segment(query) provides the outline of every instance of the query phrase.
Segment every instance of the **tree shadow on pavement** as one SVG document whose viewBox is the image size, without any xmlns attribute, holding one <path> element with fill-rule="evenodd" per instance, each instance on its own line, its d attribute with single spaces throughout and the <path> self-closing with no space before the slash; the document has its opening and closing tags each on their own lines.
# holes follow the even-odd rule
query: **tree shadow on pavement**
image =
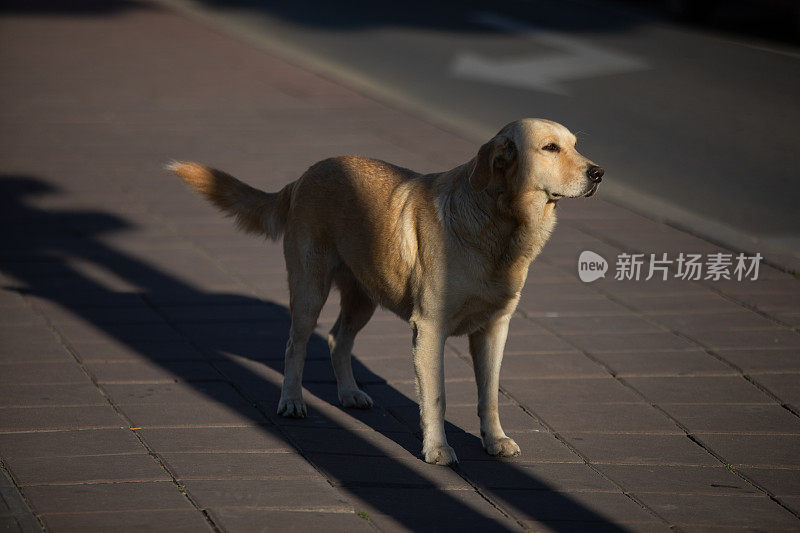
<svg viewBox="0 0 800 533">
<path fill-rule="evenodd" d="M 117 215 L 96 211 L 45 211 L 33 206 L 28 200 L 37 195 L 57 193 L 55 186 L 29 176 L 7 176 L 0 181 L 1 231 L 0 272 L 14 281 L 15 290 L 34 298 L 56 303 L 87 324 L 188 384 L 218 404 L 251 419 L 253 423 L 299 448 L 301 454 L 343 490 L 361 500 L 379 515 L 386 515 L 410 530 L 468 529 L 473 530 L 507 530 L 515 525 L 513 520 L 503 520 L 490 505 L 470 491 L 439 490 L 451 479 L 464 486 L 456 475 L 466 476 L 463 471 L 428 465 L 418 458 L 421 447 L 417 428 L 412 428 L 377 402 L 370 411 L 339 409 L 326 340 L 315 334 L 309 345 L 305 386 L 310 416 L 303 420 L 284 419 L 275 415 L 280 386 L 284 347 L 289 324 L 288 310 L 284 306 L 239 294 L 209 293 L 186 283 L 100 241 L 98 236 L 134 227 Z M 557 491 L 512 463 L 486 457 L 492 479 L 508 480 L 514 488 L 525 488 L 508 497 L 483 486 L 480 477 L 469 476 L 469 482 L 481 486 L 481 493 L 518 517 L 529 516 L 556 531 L 582 529 L 623 530 L 566 493 Z M 139 303 L 159 313 L 197 352 L 196 358 L 175 357 L 173 351 L 155 350 L 151 338 L 131 337 L 104 315 L 103 310 Z M 74 268 L 75 260 L 93 263 L 140 289 L 138 293 L 111 289 Z M 361 383 L 380 384 L 403 405 L 416 407 L 417 403 L 392 387 L 354 358 L 354 368 Z M 163 295 L 182 301 L 188 315 L 181 318 L 164 311 Z M 480 448 L 479 439 L 450 424 L 460 447 Z M 197 379 L 198 364 L 214 366 L 216 377 Z M 372 428 L 389 440 L 365 438 Z M 231 385 L 240 394 L 235 396 L 223 383 Z M 395 453 L 387 453 L 385 448 L 395 446 Z M 185 482 L 191 495 L 192 482 Z M 525 450 L 534 457 L 537 450 Z"/>
</svg>

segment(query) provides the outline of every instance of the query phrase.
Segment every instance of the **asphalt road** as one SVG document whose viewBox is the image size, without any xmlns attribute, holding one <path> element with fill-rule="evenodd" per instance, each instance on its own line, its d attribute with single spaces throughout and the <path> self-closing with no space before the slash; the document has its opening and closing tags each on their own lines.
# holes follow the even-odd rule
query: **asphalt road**
<svg viewBox="0 0 800 533">
<path fill-rule="evenodd" d="M 340 74 L 421 111 L 481 142 L 511 120 L 527 116 L 552 118 L 577 131 L 580 150 L 606 168 L 606 192 L 611 198 L 743 251 L 759 251 L 773 262 L 797 270 L 800 264 L 800 149 L 800 46 L 688 27 L 610 3 L 581 1 L 475 2 L 202 2 L 198 0 L 166 0 L 212 16 L 232 30 L 262 38 L 274 46 L 326 67 L 330 75 Z"/>
</svg>

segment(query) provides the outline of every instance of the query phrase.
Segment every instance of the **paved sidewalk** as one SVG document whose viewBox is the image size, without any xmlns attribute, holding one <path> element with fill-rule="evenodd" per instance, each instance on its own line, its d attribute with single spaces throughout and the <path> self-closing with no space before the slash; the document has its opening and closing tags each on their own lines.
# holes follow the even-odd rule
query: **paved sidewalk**
<svg viewBox="0 0 800 533">
<path fill-rule="evenodd" d="M 349 153 L 371 155 L 423 171 L 445 170 L 472 157 L 477 145 L 188 19 L 146 3 L 88 3 L 68 11 L 22 7 L 7 11 L 0 22 L 2 144 L 0 283 L 0 528 L 31 531 L 34 518 L 49 531 L 169 531 L 620 530 L 645 531 L 734 529 L 779 531 L 800 529 L 800 281 L 763 264 L 757 281 L 614 281 L 613 276 L 585 285 L 575 275 L 578 252 L 591 249 L 613 262 L 619 253 L 727 252 L 702 240 L 616 207 L 598 198 L 562 202 L 559 228 L 533 268 L 511 330 L 502 375 L 501 420 L 524 451 L 520 458 L 500 461 L 484 455 L 477 436 L 476 393 L 463 338 L 450 341 L 446 356 L 449 435 L 462 463 L 452 470 L 421 462 L 408 327 L 386 313 L 378 313 L 356 343 L 357 377 L 377 402 L 371 411 L 342 410 L 338 406 L 324 338 L 337 313 L 335 293 L 325 308 L 305 366 L 309 418 L 289 421 L 275 416 L 288 316 L 281 247 L 242 234 L 160 166 L 171 158 L 206 161 L 266 190 L 276 190 L 321 157 Z"/>
</svg>

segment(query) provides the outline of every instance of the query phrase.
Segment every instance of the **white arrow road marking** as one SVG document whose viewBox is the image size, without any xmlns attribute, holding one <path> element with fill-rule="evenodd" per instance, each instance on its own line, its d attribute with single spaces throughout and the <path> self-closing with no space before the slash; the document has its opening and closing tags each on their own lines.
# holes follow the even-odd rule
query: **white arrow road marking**
<svg viewBox="0 0 800 533">
<path fill-rule="evenodd" d="M 540 55 L 498 60 L 483 57 L 467 52 L 457 55 L 450 67 L 451 73 L 458 77 L 564 95 L 569 94 L 562 84 L 566 82 L 612 74 L 626 73 L 644 70 L 650 68 L 643 60 L 623 53 L 613 52 L 562 33 L 516 22 L 501 16 L 488 13 L 475 13 L 472 18 L 475 22 L 494 28 L 520 34 L 533 41 L 560 51 L 544 56 Z"/>
</svg>

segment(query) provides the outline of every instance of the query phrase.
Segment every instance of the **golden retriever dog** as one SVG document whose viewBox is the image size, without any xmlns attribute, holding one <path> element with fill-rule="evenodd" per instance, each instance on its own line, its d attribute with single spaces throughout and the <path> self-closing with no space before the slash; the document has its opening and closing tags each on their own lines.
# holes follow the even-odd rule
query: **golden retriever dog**
<svg viewBox="0 0 800 533">
<path fill-rule="evenodd" d="M 341 291 L 341 310 L 328 338 L 340 401 L 345 407 L 370 408 L 373 400 L 358 387 L 351 368 L 351 352 L 356 334 L 365 326 L 379 304 L 410 323 L 423 439 L 422 453 L 426 462 L 445 466 L 458 461 L 445 436 L 445 392 L 443 350 L 448 335 L 467 335 L 478 388 L 478 411 L 483 446 L 491 456 L 519 455 L 519 446 L 503 432 L 498 415 L 499 372 L 510 319 L 516 307 L 532 260 L 539 254 L 554 228 L 559 199 L 593 195 L 605 171 L 575 150 L 576 138 L 565 126 L 543 119 L 523 119 L 509 124 L 483 146 L 472 160 L 448 171 L 425 175 L 378 160 L 351 156 L 331 158 L 314 164 L 296 181 L 273 193 L 259 191 L 223 172 L 194 163 L 175 162 L 168 167 L 223 211 L 233 216 L 241 230 L 283 239 L 290 294 L 291 327 L 285 354 L 284 380 L 277 413 L 287 417 L 305 417 L 306 409 L 302 394 L 302 376 L 307 344 L 333 283 Z"/>
</svg>

